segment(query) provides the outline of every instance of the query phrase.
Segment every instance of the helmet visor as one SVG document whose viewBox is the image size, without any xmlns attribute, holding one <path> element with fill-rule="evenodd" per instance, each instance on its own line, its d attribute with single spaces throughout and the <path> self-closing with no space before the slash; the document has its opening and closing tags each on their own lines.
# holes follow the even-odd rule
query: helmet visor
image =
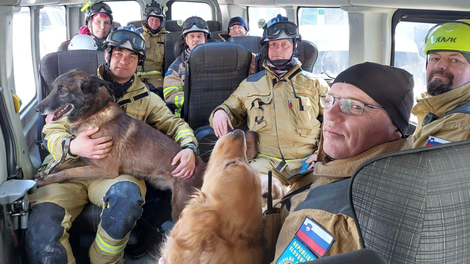
<svg viewBox="0 0 470 264">
<path fill-rule="evenodd" d="M 206 21 L 199 17 L 190 17 L 184 22 L 182 28 L 184 29 L 188 29 L 195 25 L 199 28 L 203 29 L 207 28 L 207 24 Z"/>
<path fill-rule="evenodd" d="M 134 32 L 127 30 L 118 30 L 114 32 L 113 31 L 110 35 L 110 40 L 115 44 L 122 44 L 126 41 L 129 40 L 132 46 L 132 47 L 136 52 L 145 51 L 145 40 L 138 34 Z"/>
<path fill-rule="evenodd" d="M 267 33 L 266 37 L 269 39 L 272 38 L 276 38 L 280 36 L 282 32 L 284 32 L 289 36 L 295 37 L 298 35 L 297 30 L 297 26 L 294 24 L 290 22 L 278 22 L 280 23 L 276 23 L 271 26 L 267 28 Z"/>
<path fill-rule="evenodd" d="M 100 13 L 111 14 L 112 12 L 110 8 L 107 4 L 101 3 L 97 3 L 93 5 L 92 4 L 91 9 L 92 13 Z"/>
<path fill-rule="evenodd" d="M 144 13 L 150 16 L 151 15 L 162 15 L 162 9 L 160 7 L 154 6 L 148 6 L 147 8 L 146 6 Z"/>
</svg>

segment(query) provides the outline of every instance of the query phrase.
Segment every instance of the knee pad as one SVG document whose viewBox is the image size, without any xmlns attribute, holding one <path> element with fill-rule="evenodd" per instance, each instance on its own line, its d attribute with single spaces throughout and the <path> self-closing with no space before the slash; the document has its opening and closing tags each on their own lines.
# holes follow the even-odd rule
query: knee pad
<svg viewBox="0 0 470 264">
<path fill-rule="evenodd" d="M 103 199 L 108 204 L 107 208 L 104 208 L 101 218 L 101 226 L 106 232 L 110 236 L 114 239 L 120 239 L 124 238 L 126 234 L 132 230 L 136 222 L 140 217 L 142 213 L 142 205 L 144 201 L 140 194 L 140 190 L 136 183 L 126 181 L 119 182 L 111 186 Z"/>
<path fill-rule="evenodd" d="M 65 216 L 65 209 L 56 204 L 47 202 L 39 204 L 33 207 L 30 213 L 27 233 L 26 234 L 26 247 L 30 263 L 67 263 L 67 253 L 64 247 L 59 242 L 60 238 L 63 236 L 64 228 L 61 224 Z"/>
</svg>

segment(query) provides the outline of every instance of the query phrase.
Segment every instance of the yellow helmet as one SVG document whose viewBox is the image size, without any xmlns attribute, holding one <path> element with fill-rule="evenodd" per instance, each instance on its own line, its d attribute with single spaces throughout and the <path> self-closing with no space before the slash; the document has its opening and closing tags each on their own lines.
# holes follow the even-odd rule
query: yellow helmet
<svg viewBox="0 0 470 264">
<path fill-rule="evenodd" d="M 463 20 L 459 20 L 436 25 L 429 30 L 424 40 L 422 50 L 425 56 L 431 51 L 457 51 L 462 53 L 465 55 L 470 54 L 470 19 Z"/>
</svg>

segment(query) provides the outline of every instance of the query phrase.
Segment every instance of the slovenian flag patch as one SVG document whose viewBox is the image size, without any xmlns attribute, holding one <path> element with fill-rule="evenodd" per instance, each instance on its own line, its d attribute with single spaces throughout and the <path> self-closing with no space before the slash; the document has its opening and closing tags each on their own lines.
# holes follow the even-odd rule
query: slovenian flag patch
<svg viewBox="0 0 470 264">
<path fill-rule="evenodd" d="M 431 136 L 429 136 L 425 146 L 433 146 L 442 144 L 451 143 L 450 141 L 442 139 L 437 137 Z"/>
<path fill-rule="evenodd" d="M 297 232 L 296 235 L 299 239 L 301 241 L 309 248 L 320 257 L 322 257 L 326 254 L 334 240 L 333 236 L 322 227 L 310 218 L 306 217 L 303 223 Z"/>
<path fill-rule="evenodd" d="M 321 226 L 313 220 L 307 217 L 306 217 L 293 238 L 289 244 L 276 262 L 276 264 L 299 263 L 310 261 L 323 257 L 327 253 L 334 241 L 333 236 Z"/>
</svg>

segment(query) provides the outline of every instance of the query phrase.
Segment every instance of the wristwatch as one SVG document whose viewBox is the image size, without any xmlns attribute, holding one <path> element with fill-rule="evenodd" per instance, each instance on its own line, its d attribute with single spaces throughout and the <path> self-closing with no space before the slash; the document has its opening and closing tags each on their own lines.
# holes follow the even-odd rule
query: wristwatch
<svg viewBox="0 0 470 264">
<path fill-rule="evenodd" d="M 187 145 L 181 148 L 186 149 L 190 149 L 194 152 L 195 156 L 198 156 L 199 154 L 199 149 L 196 145 L 192 144 L 188 144 L 190 145 Z"/>
</svg>

